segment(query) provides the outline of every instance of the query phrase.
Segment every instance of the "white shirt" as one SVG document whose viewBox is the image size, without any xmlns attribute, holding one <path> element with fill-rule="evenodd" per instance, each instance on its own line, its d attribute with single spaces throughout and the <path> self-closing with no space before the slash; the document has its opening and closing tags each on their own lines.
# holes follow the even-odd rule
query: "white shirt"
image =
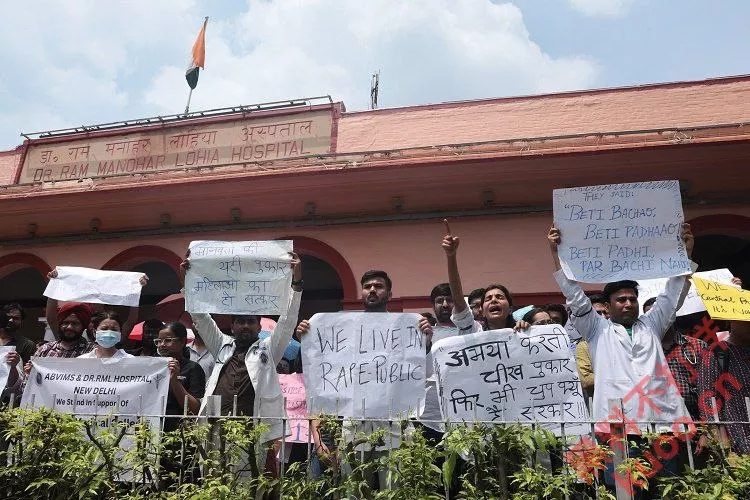
<svg viewBox="0 0 750 500">
<path fill-rule="evenodd" d="M 133 358 L 134 356 L 128 353 L 122 349 L 118 349 L 110 358 Z M 88 352 L 77 357 L 79 358 L 99 358 L 96 354 L 96 349 L 99 347 L 95 347 L 95 348 Z"/>
<path fill-rule="evenodd" d="M 193 346 L 188 346 L 190 354 L 190 360 L 199 364 L 204 370 L 206 381 L 210 378 L 212 372 L 215 364 L 215 359 L 207 347 L 204 346 L 202 351 L 198 351 L 193 344 Z"/>
<path fill-rule="evenodd" d="M 607 401 L 611 399 L 622 399 L 625 418 L 634 421 L 664 421 L 664 425 L 657 425 L 658 431 L 670 431 L 672 422 L 678 419 L 691 419 L 669 369 L 661 345 L 661 339 L 675 319 L 678 301 L 687 276 L 671 277 L 652 308 L 637 319 L 632 328 L 632 339 L 622 325 L 614 323 L 595 312 L 590 301 L 577 282 L 569 280 L 560 269 L 554 275 L 571 311 L 570 321 L 588 343 L 594 373 L 595 387 L 593 403 L 593 418 L 599 423 L 596 429 L 605 432 L 609 431 L 608 420 L 624 420 L 617 408 L 611 408 Z M 626 433 L 635 433 L 635 426 L 626 424 Z M 640 430 L 651 430 L 647 424 L 638 424 Z"/>
</svg>

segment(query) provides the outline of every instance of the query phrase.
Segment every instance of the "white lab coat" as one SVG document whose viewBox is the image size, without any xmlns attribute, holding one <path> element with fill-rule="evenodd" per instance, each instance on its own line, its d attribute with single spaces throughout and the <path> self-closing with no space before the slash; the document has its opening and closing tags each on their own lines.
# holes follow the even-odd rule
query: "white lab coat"
<svg viewBox="0 0 750 500">
<path fill-rule="evenodd" d="M 622 421 L 622 415 L 614 411 L 608 404 L 609 399 L 622 399 L 625 418 L 637 421 L 654 420 L 666 423 L 656 426 L 657 431 L 663 432 L 672 430 L 672 422 L 678 419 L 687 422 L 690 417 L 667 364 L 661 345 L 661 339 L 675 319 L 678 301 L 687 276 L 672 277 L 668 280 L 665 288 L 649 311 L 639 317 L 632 327 L 632 340 L 623 326 L 606 319 L 594 311 L 590 301 L 577 282 L 569 280 L 560 269 L 554 275 L 571 311 L 570 321 L 588 343 L 594 374 L 595 385 L 593 404 L 593 418 L 601 424 L 596 429 L 607 432 L 609 428 L 607 421 L 613 418 Z M 650 426 L 640 423 L 637 427 L 644 431 L 650 431 Z M 628 434 L 636 431 L 632 424 L 626 427 Z"/>
<path fill-rule="evenodd" d="M 271 335 L 257 341 L 248 349 L 245 361 L 248 373 L 255 392 L 253 415 L 256 423 L 261 422 L 269 426 L 269 430 L 262 436 L 262 441 L 276 440 L 290 434 L 288 421 L 284 429 L 281 421 L 286 415 L 284 400 L 276 370 L 276 366 L 281 359 L 297 324 L 297 319 L 302 292 L 293 291 L 287 309 L 280 319 Z M 223 334 L 209 314 L 201 313 L 191 313 L 192 319 L 206 346 L 215 359 L 215 367 L 207 381 L 205 395 L 201 403 L 199 414 L 205 415 L 208 398 L 213 394 L 222 371 L 223 364 L 233 355 L 235 348 L 235 337 Z M 258 417 L 276 417 L 278 418 L 258 420 Z"/>
</svg>

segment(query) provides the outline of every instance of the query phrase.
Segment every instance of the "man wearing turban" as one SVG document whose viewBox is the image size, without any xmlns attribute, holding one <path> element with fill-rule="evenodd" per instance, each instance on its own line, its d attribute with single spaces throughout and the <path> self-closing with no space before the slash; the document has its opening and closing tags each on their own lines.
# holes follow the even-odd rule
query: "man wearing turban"
<svg viewBox="0 0 750 500">
<path fill-rule="evenodd" d="M 53 357 L 72 358 L 77 357 L 91 350 L 93 345 L 85 338 L 84 334 L 91 320 L 92 310 L 88 304 L 75 302 L 67 302 L 57 310 L 58 331 L 57 336 L 59 340 L 47 343 L 39 347 L 35 355 L 43 357 Z"/>
</svg>

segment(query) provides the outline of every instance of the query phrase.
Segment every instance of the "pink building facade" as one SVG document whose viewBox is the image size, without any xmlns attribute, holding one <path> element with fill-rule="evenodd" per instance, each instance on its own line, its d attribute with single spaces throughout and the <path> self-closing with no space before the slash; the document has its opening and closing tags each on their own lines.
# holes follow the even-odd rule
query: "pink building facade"
<svg viewBox="0 0 750 500">
<path fill-rule="evenodd" d="M 314 100 L 293 101 L 284 106 L 261 106 L 95 127 L 31 137 L 16 149 L 0 153 L 0 235 L 0 300 L 24 303 L 32 317 L 42 311 L 46 271 L 59 264 L 147 272 L 152 278 L 144 293 L 141 318 L 149 317 L 156 302 L 179 290 L 176 269 L 189 242 L 198 239 L 244 240 L 290 238 L 305 260 L 305 293 L 301 317 L 315 312 L 358 308 L 359 278 L 367 269 L 385 269 L 394 279 L 392 310 L 428 310 L 430 288 L 447 279 L 442 248 L 443 218 L 450 218 L 452 231 L 462 238 L 459 259 L 465 290 L 496 282 L 507 284 L 517 305 L 561 300 L 552 276 L 545 234 L 551 222 L 552 189 L 563 187 L 662 179 L 680 179 L 686 219 L 692 223 L 697 239 L 695 258 L 703 269 L 727 267 L 750 283 L 750 95 L 750 76 L 712 80 L 346 113 L 343 103 Z"/>
</svg>

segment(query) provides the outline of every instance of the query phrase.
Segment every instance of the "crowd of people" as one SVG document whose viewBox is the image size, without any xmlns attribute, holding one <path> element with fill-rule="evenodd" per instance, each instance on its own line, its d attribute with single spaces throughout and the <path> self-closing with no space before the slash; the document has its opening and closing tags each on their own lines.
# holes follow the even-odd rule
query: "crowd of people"
<svg viewBox="0 0 750 500">
<path fill-rule="evenodd" d="M 605 284 L 602 292 L 588 295 L 562 272 L 557 249 L 564 235 L 553 226 L 546 235 L 554 265 L 554 276 L 567 303 L 524 307 L 522 317 L 514 318 L 513 284 L 490 284 L 474 289 L 465 297 L 458 264 L 459 237 L 452 235 L 446 221 L 446 233 L 441 242 L 446 257 L 448 282 L 436 284 L 429 294 L 433 310 L 425 311 L 419 325 L 429 350 L 431 344 L 446 337 L 506 328 L 524 330 L 532 326 L 550 324 L 571 325 L 581 336 L 570 344 L 593 421 L 609 422 L 613 411 L 610 400 L 622 399 L 621 416 L 633 425 L 627 425 L 628 439 L 637 440 L 641 431 L 653 430 L 646 421 L 727 421 L 726 425 L 711 426 L 716 437 L 737 453 L 750 453 L 750 426 L 736 423 L 749 420 L 745 400 L 750 394 L 750 322 L 731 321 L 725 341 L 697 337 L 691 326 L 681 325 L 676 315 L 689 286 L 688 276 L 671 277 L 659 296 L 644 303 L 640 314 L 637 281 L 621 281 Z M 19 304 L 6 305 L 0 315 L 0 345 L 15 346 L 15 352 L 8 353 L 5 361 L 13 367 L 2 397 L 7 404 L 11 393 L 19 401 L 33 357 L 94 358 L 168 356 L 170 379 L 167 415 L 283 415 L 284 409 L 278 374 L 302 371 L 299 343 L 309 330 L 309 322 L 297 318 L 304 285 L 300 257 L 291 255 L 291 295 L 272 333 L 262 331 L 260 316 L 232 315 L 230 330 L 223 333 L 210 314 L 192 313 L 195 341 L 189 344 L 187 329 L 181 322 L 144 321 L 142 341 L 128 352 L 121 346 L 137 321 L 137 311 L 123 321 L 116 313 L 106 310 L 94 313 L 91 304 L 47 302 L 47 321 L 57 339 L 38 346 L 17 333 L 25 313 Z M 393 285 L 386 271 L 370 270 L 360 278 L 362 309 L 367 312 L 387 312 Z M 428 373 L 420 414 L 413 427 L 421 430 L 438 444 L 446 428 L 442 425 L 435 378 Z M 312 434 L 314 470 L 320 471 L 335 452 L 333 441 L 313 423 Z M 281 421 L 270 421 L 263 440 L 279 442 L 288 433 Z M 710 433 L 701 433 L 692 444 L 692 453 L 699 458 Z M 686 459 L 684 452 L 666 462 L 664 470 L 677 471 Z M 694 239 L 687 224 L 683 226 L 682 239 L 690 256 Z M 368 452 L 376 456 L 399 444 L 398 438 Z M 175 429 L 180 418 L 165 419 L 165 429 Z M 211 408 L 209 396 L 221 396 L 219 408 Z M 661 425 L 656 430 L 666 434 L 674 432 L 673 425 Z M 274 455 L 269 453 L 267 467 L 273 470 Z M 189 254 L 181 268 L 190 268 Z M 307 459 L 301 448 L 294 452 Z M 57 279 L 54 270 L 48 279 Z M 393 437 L 402 436 L 400 428 Z"/>
</svg>

